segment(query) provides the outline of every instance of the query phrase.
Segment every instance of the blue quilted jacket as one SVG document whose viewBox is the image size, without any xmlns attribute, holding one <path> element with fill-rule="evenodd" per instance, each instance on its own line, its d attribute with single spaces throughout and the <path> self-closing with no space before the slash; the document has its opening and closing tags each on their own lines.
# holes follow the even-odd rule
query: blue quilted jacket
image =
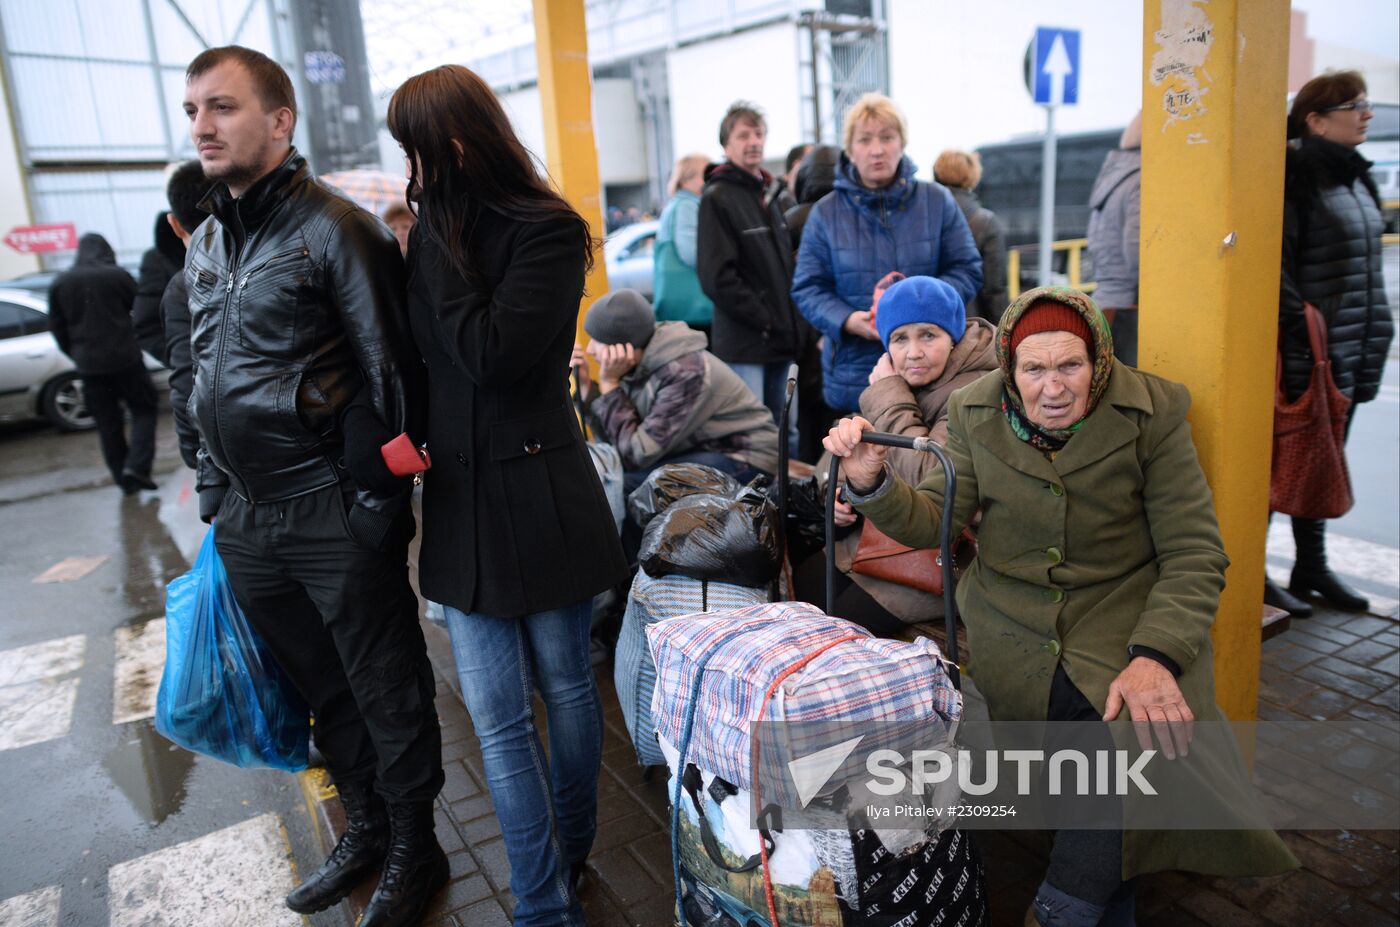
<svg viewBox="0 0 1400 927">
<path fill-rule="evenodd" d="M 877 191 L 863 188 L 854 165 L 842 154 L 833 191 L 813 206 L 803 231 L 791 293 L 802 315 L 826 337 L 823 365 L 825 402 L 841 413 L 859 409 L 859 396 L 884 349 L 879 343 L 846 334 L 841 327 L 851 312 L 869 310 L 875 283 L 890 271 L 938 277 L 951 285 L 967 302 L 973 299 L 982 287 L 981 258 L 964 216 L 949 191 L 939 184 L 916 180 L 914 163 L 906 156 L 901 161 L 897 177 L 890 185 Z"/>
</svg>

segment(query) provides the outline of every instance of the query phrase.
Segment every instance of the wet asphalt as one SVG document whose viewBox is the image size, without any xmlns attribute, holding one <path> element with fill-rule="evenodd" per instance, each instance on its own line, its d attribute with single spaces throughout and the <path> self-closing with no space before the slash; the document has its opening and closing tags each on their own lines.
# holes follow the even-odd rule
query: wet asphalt
<svg viewBox="0 0 1400 927">
<path fill-rule="evenodd" d="M 204 533 L 196 514 L 192 475 L 178 459 L 167 409 L 162 409 L 156 470 L 160 491 L 127 498 L 107 480 L 93 432 L 66 434 L 38 425 L 0 426 L 0 651 L 76 636 L 85 638 L 69 731 L 46 741 L 0 750 L 0 840 L 0 901 L 52 886 L 61 888 L 60 923 L 66 927 L 96 927 L 125 922 L 108 881 L 113 867 L 271 812 L 283 825 L 295 871 L 309 872 L 321 858 L 297 778 L 284 772 L 239 769 L 174 747 L 155 732 L 149 719 L 114 723 L 114 713 L 127 713 L 132 699 L 150 698 L 159 670 L 140 669 L 122 694 L 114 692 L 118 637 L 164 615 L 165 584 L 186 570 Z M 108 558 L 86 575 L 72 581 L 36 584 L 34 578 L 69 557 Z M 220 897 L 210 897 L 206 923 L 223 923 Z M 316 927 L 342 923 L 333 911 L 309 920 Z M 60 730 L 62 711 L 43 716 L 42 723 Z"/>
</svg>

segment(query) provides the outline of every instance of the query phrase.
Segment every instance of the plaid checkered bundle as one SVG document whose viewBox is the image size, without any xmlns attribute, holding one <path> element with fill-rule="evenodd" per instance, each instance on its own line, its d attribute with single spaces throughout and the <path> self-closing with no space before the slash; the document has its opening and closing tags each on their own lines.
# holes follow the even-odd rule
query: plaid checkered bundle
<svg viewBox="0 0 1400 927">
<path fill-rule="evenodd" d="M 961 715 L 961 697 L 947 677 L 937 645 L 924 638 L 913 643 L 875 638 L 860 627 L 802 602 L 760 604 L 728 613 L 691 616 L 682 621 L 662 621 L 645 629 L 658 672 L 652 712 L 659 734 L 675 745 L 683 742 L 688 698 L 699 672 L 700 686 L 685 760 L 749 791 L 760 777 L 763 800 L 799 807 L 794 779 L 787 772 L 787 763 L 860 736 L 861 742 L 830 780 L 825 795 L 849 778 L 864 777 L 864 757 L 874 749 L 908 750 L 948 741 Z M 860 636 L 829 648 L 780 684 L 763 719 L 757 718 L 766 691 L 780 674 L 826 644 L 856 631 Z M 761 774 L 753 766 L 754 739 L 758 739 Z"/>
<path fill-rule="evenodd" d="M 767 601 L 767 590 L 674 575 L 656 578 L 639 569 L 631 590 L 614 658 L 614 681 L 626 724 L 642 765 L 664 765 L 665 759 L 657 743 L 651 714 L 655 672 L 645 638 L 645 627 L 659 621 L 706 611 L 723 612 Z"/>
</svg>

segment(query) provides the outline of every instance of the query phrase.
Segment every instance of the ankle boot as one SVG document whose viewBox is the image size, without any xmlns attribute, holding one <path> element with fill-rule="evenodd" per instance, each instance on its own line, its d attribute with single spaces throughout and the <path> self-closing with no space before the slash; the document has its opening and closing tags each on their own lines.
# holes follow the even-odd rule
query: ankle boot
<svg viewBox="0 0 1400 927">
<path fill-rule="evenodd" d="M 344 783 L 337 786 L 346 817 L 346 829 L 333 850 L 317 871 L 285 897 L 286 906 L 299 914 L 310 914 L 324 910 L 346 897 L 362 880 L 376 872 L 384 862 L 389 842 L 389 822 L 383 801 L 370 785 Z"/>
<path fill-rule="evenodd" d="M 1293 618 L 1307 618 L 1312 616 L 1313 612 L 1312 606 L 1279 587 L 1271 580 L 1266 577 L 1265 582 L 1263 599 L 1264 603 L 1289 613 Z"/>
<path fill-rule="evenodd" d="M 366 908 L 358 927 L 411 927 L 418 924 L 435 896 L 449 879 L 449 863 L 435 837 L 432 801 L 389 804 L 391 838 L 380 882 Z"/>
<path fill-rule="evenodd" d="M 1363 611 L 1369 608 L 1369 601 L 1348 587 L 1328 568 L 1325 549 L 1326 520 L 1294 517 L 1292 523 L 1297 553 L 1288 592 L 1300 597 L 1313 594 L 1332 607 L 1347 611 Z"/>
</svg>

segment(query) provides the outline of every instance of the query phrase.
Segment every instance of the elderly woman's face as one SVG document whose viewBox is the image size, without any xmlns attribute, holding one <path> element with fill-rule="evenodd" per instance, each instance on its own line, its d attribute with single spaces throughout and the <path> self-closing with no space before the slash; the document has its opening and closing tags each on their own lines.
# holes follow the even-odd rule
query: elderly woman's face
<svg viewBox="0 0 1400 927">
<path fill-rule="evenodd" d="M 1016 348 L 1014 378 L 1028 418 L 1038 427 L 1049 430 L 1067 428 L 1084 417 L 1087 407 L 1093 370 L 1085 343 L 1078 335 L 1056 330 L 1027 336 Z"/>
<path fill-rule="evenodd" d="M 923 387 L 935 381 L 944 373 L 953 345 L 951 337 L 939 326 L 927 323 L 910 323 L 894 329 L 889 338 L 889 353 L 893 369 L 913 388 Z"/>
</svg>

